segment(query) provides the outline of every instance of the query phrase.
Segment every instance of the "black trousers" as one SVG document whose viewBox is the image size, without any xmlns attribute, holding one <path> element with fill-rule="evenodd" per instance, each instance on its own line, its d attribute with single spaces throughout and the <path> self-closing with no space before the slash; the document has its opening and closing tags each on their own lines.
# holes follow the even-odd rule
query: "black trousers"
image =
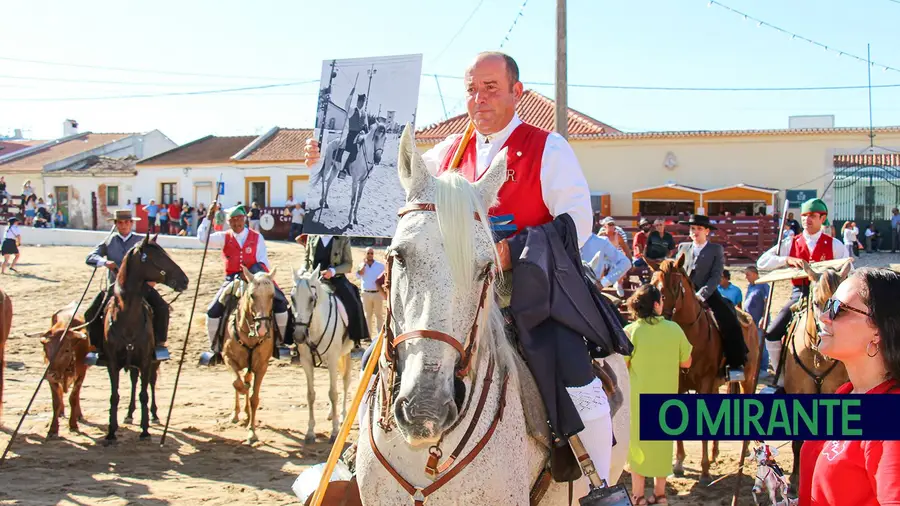
<svg viewBox="0 0 900 506">
<path fill-rule="evenodd" d="M 723 297 L 718 291 L 714 291 L 712 295 L 707 298 L 706 302 L 714 314 L 719 327 L 723 342 L 723 350 L 727 366 L 733 368 L 741 368 L 745 363 L 748 351 L 743 339 L 743 331 L 732 304 Z"/>
<path fill-rule="evenodd" d="M 156 344 L 166 342 L 170 315 L 169 307 L 157 290 L 150 286 L 145 284 L 143 288 L 143 298 L 153 310 L 152 325 Z M 93 320 L 87 327 L 88 335 L 92 345 L 102 352 L 104 339 L 104 322 L 105 314 L 96 314 L 104 309 L 103 302 L 107 295 L 112 298 L 113 287 L 111 286 L 107 292 L 100 291 L 85 312 L 85 319 L 89 321 Z"/>
<path fill-rule="evenodd" d="M 208 308 L 207 316 L 211 318 L 221 318 L 225 316 L 225 307 L 219 300 L 222 292 L 230 283 L 236 277 L 240 276 L 240 274 L 236 274 L 231 276 L 227 276 L 225 280 Z M 273 305 L 273 313 L 280 314 L 288 312 L 288 307 L 287 300 L 280 288 L 276 284 Z"/>
<path fill-rule="evenodd" d="M 334 290 L 335 294 L 342 303 L 347 311 L 348 317 L 349 334 L 351 339 L 358 344 L 361 340 L 369 338 L 368 326 L 366 325 L 363 307 L 358 287 L 352 283 L 344 275 L 337 275 L 328 280 Z"/>
<path fill-rule="evenodd" d="M 803 286 L 794 286 L 789 301 L 770 322 L 766 330 L 765 339 L 768 341 L 779 341 L 783 339 L 787 331 L 787 328 L 792 318 L 791 306 L 799 301 L 800 299 L 809 294 L 809 285 Z"/>
</svg>

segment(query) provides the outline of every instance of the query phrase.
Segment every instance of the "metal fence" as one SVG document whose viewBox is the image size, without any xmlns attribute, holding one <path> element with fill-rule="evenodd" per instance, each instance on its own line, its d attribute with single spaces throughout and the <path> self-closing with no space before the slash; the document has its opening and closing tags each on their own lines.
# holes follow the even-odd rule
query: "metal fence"
<svg viewBox="0 0 900 506">
<path fill-rule="evenodd" d="M 892 209 L 900 204 L 900 167 L 888 166 L 861 165 L 839 168 L 835 168 L 833 221 L 852 220 L 867 222 L 890 219 Z"/>
</svg>

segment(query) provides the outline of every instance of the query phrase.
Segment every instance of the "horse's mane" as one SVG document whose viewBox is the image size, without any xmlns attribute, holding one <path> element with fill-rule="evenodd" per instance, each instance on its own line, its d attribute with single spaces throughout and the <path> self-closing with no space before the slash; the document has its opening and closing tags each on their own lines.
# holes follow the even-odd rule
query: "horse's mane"
<svg viewBox="0 0 900 506">
<path fill-rule="evenodd" d="M 454 283 L 458 286 L 468 286 L 476 279 L 475 266 L 475 235 L 477 226 L 489 238 L 494 237 L 486 220 L 487 213 L 480 196 L 473 185 L 457 172 L 446 172 L 436 179 L 435 206 L 437 217 Z M 485 346 L 487 352 L 492 354 L 496 362 L 516 381 L 517 364 L 518 356 L 511 343 L 506 339 L 504 319 L 493 297 L 487 297 L 485 308 L 487 314 L 486 331 L 480 336 L 480 340 Z M 500 265 L 496 250 L 492 247 L 491 255 L 495 265 Z M 476 223 L 472 218 L 475 212 L 481 219 Z"/>
<path fill-rule="evenodd" d="M 813 293 L 813 301 L 817 307 L 822 308 L 827 300 L 835 293 L 842 280 L 839 272 L 829 268 L 824 271 L 815 286 Z"/>
</svg>

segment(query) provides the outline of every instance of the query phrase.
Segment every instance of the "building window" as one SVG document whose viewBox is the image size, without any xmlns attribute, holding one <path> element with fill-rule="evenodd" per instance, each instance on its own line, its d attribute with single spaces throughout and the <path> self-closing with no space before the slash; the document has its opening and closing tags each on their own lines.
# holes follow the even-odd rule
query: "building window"
<svg viewBox="0 0 900 506">
<path fill-rule="evenodd" d="M 119 205 L 119 197 L 118 186 L 107 186 L 106 191 L 106 205 L 109 207 L 115 207 Z"/>
<path fill-rule="evenodd" d="M 177 199 L 177 183 L 161 183 L 161 204 L 168 205 L 174 203 Z"/>
</svg>

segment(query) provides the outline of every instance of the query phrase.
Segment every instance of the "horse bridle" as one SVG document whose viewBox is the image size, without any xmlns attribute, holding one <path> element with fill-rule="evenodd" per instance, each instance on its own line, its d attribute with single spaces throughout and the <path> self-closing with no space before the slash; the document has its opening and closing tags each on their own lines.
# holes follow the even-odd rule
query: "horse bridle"
<svg viewBox="0 0 900 506">
<path fill-rule="evenodd" d="M 443 434 L 437 444 L 430 447 L 425 472 L 434 482 L 424 488 L 416 487 L 397 472 L 380 451 L 375 442 L 373 430 L 374 414 L 374 402 L 370 406 L 373 415 L 368 425 L 370 445 L 376 458 L 398 483 L 413 499 L 415 506 L 424 506 L 428 497 L 456 476 L 475 459 L 488 443 L 502 418 L 506 403 L 506 394 L 508 383 L 508 374 L 504 374 L 496 413 L 486 431 L 468 454 L 459 459 L 461 453 L 479 423 L 481 414 L 487 398 L 495 366 L 493 357 L 489 357 L 488 366 L 475 412 L 470 423 L 461 440 L 445 462 L 439 462 L 442 455 L 440 444 L 443 440 Z M 418 338 L 437 340 L 450 345 L 461 355 L 456 368 L 456 377 L 463 377 L 469 372 L 477 334 L 479 318 L 484 307 L 488 291 L 494 279 L 493 265 L 488 264 L 483 273 L 484 279 L 481 295 L 471 330 L 464 345 L 444 332 L 427 329 L 408 331 L 394 337 L 391 297 L 388 297 L 388 306 L 384 329 L 385 350 L 383 355 L 389 374 L 387 386 L 382 382 L 381 417 L 377 423 L 386 434 L 391 428 L 389 413 L 393 400 L 394 380 L 397 357 L 397 346 L 405 341 Z M 398 213 L 401 218 L 407 214 L 419 211 L 436 212 L 436 205 L 427 203 L 413 203 L 401 208 Z M 473 397 L 469 396 L 462 411 L 455 422 L 444 434 L 453 430 L 463 420 Z M 385 276 L 386 281 L 385 288 L 390 293 L 391 270 L 394 256 L 389 256 Z M 369 395 L 374 394 L 379 382 L 374 382 Z M 480 222 L 480 215 L 476 212 L 473 217 Z M 380 370 L 378 375 L 383 377 Z"/>
<path fill-rule="evenodd" d="M 380 152 L 383 154 L 384 148 L 380 148 L 373 151 L 373 156 L 372 165 L 370 166 L 368 161 L 366 144 L 365 140 L 365 136 L 362 136 L 362 140 L 360 143 L 362 148 L 363 154 L 363 159 L 366 164 L 367 170 L 367 177 L 374 168 L 375 164 L 375 160 L 374 155 Z M 386 136 L 386 129 L 384 134 Z"/>
<path fill-rule="evenodd" d="M 313 360 L 313 367 L 319 367 L 323 362 L 322 356 L 327 354 L 334 341 L 336 334 L 339 315 L 335 314 L 334 325 L 330 325 L 333 313 L 337 312 L 337 304 L 332 304 L 332 301 L 337 297 L 333 294 L 329 293 L 329 312 L 325 327 L 315 344 L 309 337 L 309 331 L 312 319 L 315 315 L 315 308 L 318 303 L 318 293 L 311 289 L 313 297 L 313 308 L 310 312 L 310 317 L 308 321 L 304 322 L 300 322 L 298 316 L 293 307 L 293 292 L 292 295 L 292 311 L 294 311 L 295 327 L 305 327 L 307 330 L 307 337 L 297 344 L 306 344 L 310 350 Z M 327 345 L 323 351 L 319 351 L 318 348 L 324 338 L 329 327 L 332 327 L 331 332 L 331 336 Z M 295 283 L 294 290 L 298 286 Z"/>
<path fill-rule="evenodd" d="M 672 310 L 671 312 L 663 311 L 663 317 L 671 321 L 676 311 L 675 309 L 679 300 L 683 299 L 685 296 L 683 281 L 679 281 L 678 285 L 681 289 L 680 290 L 672 289 L 674 293 Z M 697 314 L 693 322 L 688 325 L 688 330 L 698 323 L 704 312 L 702 304 L 701 303 Z M 685 277 L 687 275 L 683 272 L 678 272 L 679 276 Z"/>
<path fill-rule="evenodd" d="M 270 314 L 266 316 L 261 316 L 255 315 L 255 311 L 250 313 L 253 314 L 252 318 L 242 317 L 242 325 L 246 322 L 248 330 L 248 337 L 255 339 L 259 339 L 260 337 L 258 333 L 259 329 L 259 324 L 263 322 L 270 322 L 274 319 Z M 251 348 L 240 340 L 239 329 L 237 322 L 239 313 L 235 312 L 233 318 L 233 322 L 235 337 L 236 340 L 249 349 L 254 348 L 260 344 L 258 343 Z M 248 297 L 252 300 L 252 293 L 248 292 L 242 297 Z M 264 337 L 263 340 L 267 339 L 271 334 L 270 332 L 269 336 Z M 244 281 L 249 285 L 252 283 L 248 281 Z M 270 330 L 274 332 L 274 328 Z M 251 308 L 252 310 L 252 304 L 250 304 Z"/>
</svg>

